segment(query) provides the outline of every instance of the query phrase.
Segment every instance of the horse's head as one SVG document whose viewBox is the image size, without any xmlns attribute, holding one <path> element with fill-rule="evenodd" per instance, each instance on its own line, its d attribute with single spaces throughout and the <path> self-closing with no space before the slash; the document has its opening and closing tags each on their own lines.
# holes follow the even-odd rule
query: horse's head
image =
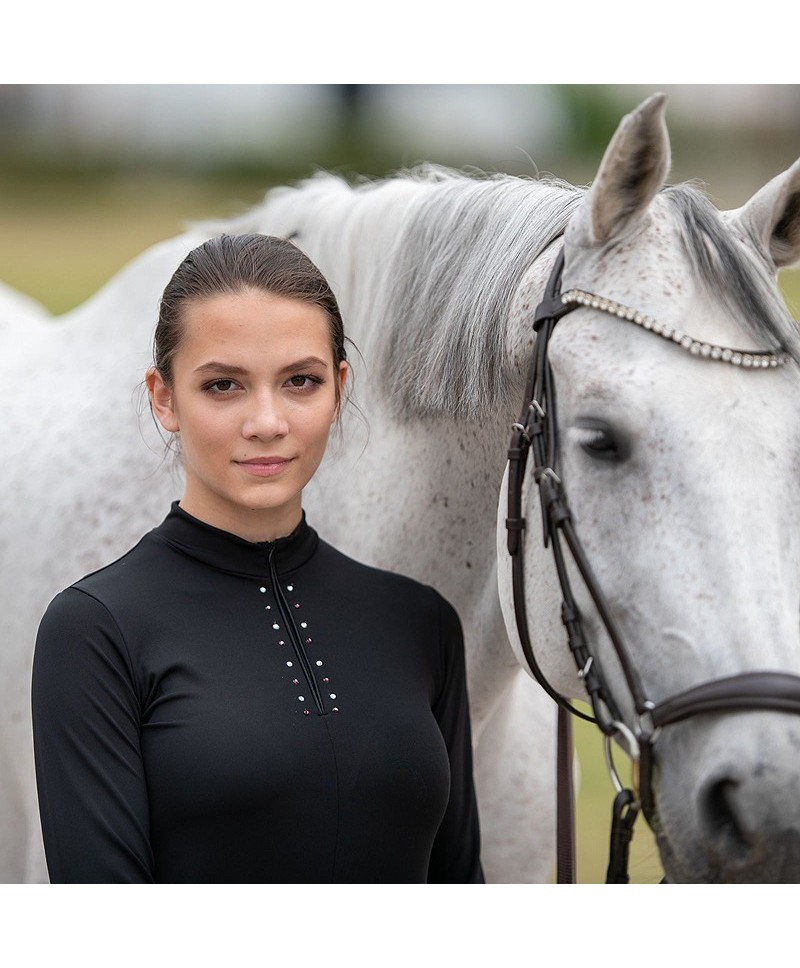
<svg viewBox="0 0 800 968">
<path fill-rule="evenodd" d="M 800 340 L 776 287 L 776 270 L 800 261 L 800 162 L 772 181 L 736 212 L 719 213 L 701 193 L 687 186 L 663 187 L 671 159 L 661 96 L 652 97 L 623 120 L 608 148 L 594 182 L 565 231 L 562 291 L 588 290 L 651 318 L 638 323 L 583 304 L 555 324 L 547 353 L 557 393 L 558 466 L 576 531 L 647 700 L 657 705 L 693 687 L 727 677 L 762 671 L 800 674 L 800 423 L 798 419 Z M 696 707 L 656 733 L 653 749 L 651 816 L 667 877 L 676 881 L 797 881 L 800 877 L 800 715 L 729 701 L 710 711 Z M 561 591 L 550 551 L 543 546 L 538 499 L 530 460 L 522 491 L 527 524 L 523 555 L 526 599 L 533 650 L 550 685 L 565 696 L 586 698 L 560 622 Z M 634 734 L 642 728 L 624 669 L 591 595 L 570 559 L 567 566 L 591 654 L 622 720 Z M 501 598 L 511 640 L 525 664 L 515 624 L 505 526 L 506 486 L 501 492 L 498 537 Z M 732 357 L 720 348 L 786 351 L 786 365 L 753 365 L 752 357 Z M 765 681 L 748 675 L 744 691 Z M 530 276 L 541 287 L 541 265 Z"/>
</svg>

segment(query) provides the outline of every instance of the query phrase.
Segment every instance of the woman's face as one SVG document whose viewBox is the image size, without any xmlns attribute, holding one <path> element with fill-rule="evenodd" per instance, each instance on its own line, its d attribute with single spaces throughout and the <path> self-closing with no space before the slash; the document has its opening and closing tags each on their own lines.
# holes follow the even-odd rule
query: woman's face
<svg viewBox="0 0 800 968">
<path fill-rule="evenodd" d="M 334 363 L 326 312 L 303 301 L 252 290 L 188 301 L 183 310 L 183 338 L 172 360 L 172 387 L 168 387 L 155 369 L 148 371 L 147 382 L 155 414 L 166 431 L 179 432 L 186 480 L 181 507 L 199 519 L 252 541 L 270 540 L 290 533 L 301 519 L 301 493 L 322 460 L 330 431 L 338 413 L 337 389 L 342 392 L 348 365 Z"/>
</svg>

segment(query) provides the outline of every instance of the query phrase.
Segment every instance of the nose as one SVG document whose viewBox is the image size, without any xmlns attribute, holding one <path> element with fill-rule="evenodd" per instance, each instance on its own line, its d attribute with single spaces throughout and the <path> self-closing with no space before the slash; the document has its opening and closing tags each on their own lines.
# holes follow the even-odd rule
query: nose
<svg viewBox="0 0 800 968">
<path fill-rule="evenodd" d="M 797 729 L 791 730 L 785 720 L 774 727 L 782 734 L 769 745 L 737 747 L 736 754 L 707 774 L 698 787 L 699 820 L 711 866 L 726 871 L 726 879 L 747 882 L 795 882 L 800 874 L 800 809 L 798 805 L 799 786 L 795 766 L 796 747 Z"/>
<path fill-rule="evenodd" d="M 671 726 L 658 741 L 663 744 L 656 765 L 657 835 L 667 877 L 671 882 L 736 883 L 797 883 L 800 879 L 800 777 L 796 766 L 800 740 L 800 717 L 781 712 L 743 711 L 697 717 Z"/>
<path fill-rule="evenodd" d="M 266 390 L 250 397 L 244 416 L 241 430 L 242 436 L 246 439 L 262 439 L 267 440 L 288 435 L 289 429 L 288 420 L 282 402 L 278 396 Z"/>
</svg>

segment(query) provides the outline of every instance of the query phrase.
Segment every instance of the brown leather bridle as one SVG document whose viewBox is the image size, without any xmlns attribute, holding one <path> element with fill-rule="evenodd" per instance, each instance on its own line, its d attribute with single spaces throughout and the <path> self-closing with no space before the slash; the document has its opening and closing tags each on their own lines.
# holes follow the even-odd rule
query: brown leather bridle
<svg viewBox="0 0 800 968">
<path fill-rule="evenodd" d="M 654 747 L 661 728 L 691 717 L 710 713 L 761 710 L 800 714 L 800 676 L 778 671 L 751 671 L 708 681 L 659 702 L 649 699 L 609 604 L 594 575 L 576 533 L 563 485 L 557 473 L 558 433 L 554 379 L 548 359 L 548 343 L 559 318 L 580 306 L 590 305 L 650 329 L 699 356 L 750 367 L 781 366 L 789 360 L 782 352 L 734 350 L 702 343 L 674 330 L 666 332 L 647 317 L 591 293 L 560 293 L 564 256 L 563 247 L 556 259 L 542 299 L 534 313 L 533 330 L 537 333 L 519 422 L 515 423 L 509 449 L 507 543 L 511 558 L 515 618 L 523 653 L 533 676 L 558 705 L 557 882 L 572 883 L 575 879 L 574 850 L 574 801 L 571 781 L 572 751 L 570 714 L 595 723 L 604 734 L 617 793 L 614 804 L 607 883 L 628 883 L 627 862 L 633 827 L 640 808 L 652 826 L 655 815 L 653 788 Z M 548 683 L 533 654 L 527 620 L 524 581 L 523 535 L 527 524 L 522 512 L 522 489 L 529 452 L 533 453 L 533 476 L 539 490 L 544 545 L 551 547 L 562 594 L 561 617 L 580 678 L 589 697 L 593 716 L 585 714 Z M 591 652 L 570 583 L 564 544 L 579 573 L 614 648 L 636 714 L 632 728 L 626 725 L 604 678 L 598 657 Z M 634 763 L 634 791 L 621 788 L 610 760 L 610 739 L 619 739 Z"/>
</svg>

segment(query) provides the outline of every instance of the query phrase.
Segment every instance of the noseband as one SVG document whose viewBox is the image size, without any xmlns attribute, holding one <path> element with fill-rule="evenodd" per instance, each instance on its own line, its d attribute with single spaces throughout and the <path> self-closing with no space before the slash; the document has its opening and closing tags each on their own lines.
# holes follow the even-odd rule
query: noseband
<svg viewBox="0 0 800 968">
<path fill-rule="evenodd" d="M 697 715 L 759 710 L 800 714 L 800 676 L 776 671 L 752 671 L 707 681 L 659 702 L 649 698 L 609 604 L 594 575 L 576 533 L 563 485 L 557 473 L 558 437 L 555 385 L 547 354 L 550 338 L 559 319 L 576 308 L 589 306 L 628 321 L 669 340 L 698 357 L 745 368 L 776 367 L 788 362 L 787 354 L 732 349 L 704 343 L 604 297 L 576 290 L 560 294 L 564 258 L 563 247 L 555 261 L 543 298 L 535 310 L 533 328 L 537 334 L 520 419 L 514 426 L 508 457 L 508 550 L 511 557 L 514 610 L 521 646 L 532 675 L 559 706 L 558 883 L 574 881 L 574 821 L 571 782 L 571 739 L 569 713 L 595 723 L 605 735 L 607 756 L 617 794 L 614 804 L 608 882 L 627 883 L 628 850 L 634 824 L 640 808 L 652 826 L 655 813 L 652 785 L 654 748 L 662 728 Z M 579 677 L 590 699 L 593 716 L 587 715 L 558 693 L 544 677 L 533 653 L 526 614 L 523 544 L 526 521 L 522 511 L 522 490 L 529 451 L 533 457 L 533 477 L 539 489 L 544 545 L 552 550 L 562 595 L 561 617 Z M 619 661 L 636 716 L 632 728 L 626 725 L 609 689 L 599 661 L 589 647 L 568 574 L 565 546 L 588 592 Z M 618 738 L 633 762 L 636 792 L 622 788 L 610 757 L 611 739 Z"/>
</svg>

